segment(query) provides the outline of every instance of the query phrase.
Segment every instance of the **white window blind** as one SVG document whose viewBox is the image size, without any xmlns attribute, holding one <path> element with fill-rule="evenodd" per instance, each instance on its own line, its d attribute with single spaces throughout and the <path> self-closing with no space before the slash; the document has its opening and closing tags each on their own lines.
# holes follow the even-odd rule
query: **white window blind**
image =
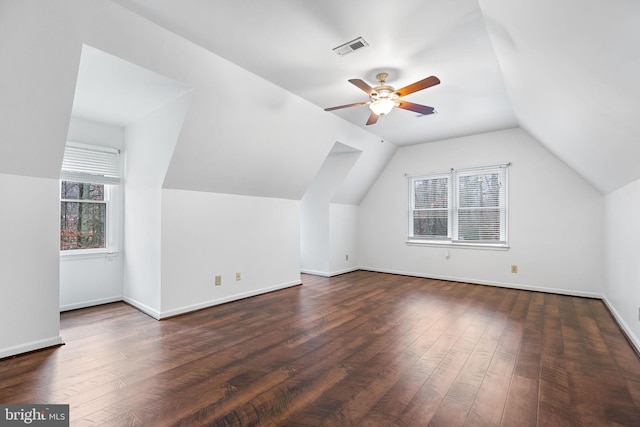
<svg viewBox="0 0 640 427">
<path fill-rule="evenodd" d="M 91 147 L 80 144 L 68 142 L 65 149 L 61 173 L 61 179 L 65 181 L 84 182 L 104 184 L 118 184 L 120 181 L 120 172 L 118 156 L 118 150 L 99 147 Z"/>
<path fill-rule="evenodd" d="M 455 226 L 453 235 L 455 240 L 467 242 L 481 242 L 506 243 L 506 167 L 494 167 L 475 170 L 455 172 L 456 176 L 456 212 L 457 220 L 453 222 Z"/>
<path fill-rule="evenodd" d="M 413 210 L 413 232 L 415 238 L 438 239 L 447 238 L 449 234 L 449 175 L 442 175 L 413 180 L 413 187 L 411 193 Z"/>
</svg>

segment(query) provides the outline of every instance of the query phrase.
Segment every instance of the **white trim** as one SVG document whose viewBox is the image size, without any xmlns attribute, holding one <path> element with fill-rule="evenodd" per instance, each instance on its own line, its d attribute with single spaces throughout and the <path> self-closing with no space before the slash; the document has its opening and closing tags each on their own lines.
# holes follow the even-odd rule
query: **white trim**
<svg viewBox="0 0 640 427">
<path fill-rule="evenodd" d="M 88 144 L 74 141 L 67 140 L 66 144 L 72 147 L 84 149 L 89 150 L 120 154 L 120 149 L 115 148 L 106 146 Z"/>
<path fill-rule="evenodd" d="M 158 319 L 160 320 L 166 318 L 175 316 L 226 303 L 275 291 L 291 287 L 297 286 L 302 284 L 301 280 L 294 281 L 272 286 L 251 291 L 230 296 L 207 301 L 158 313 Z"/>
<path fill-rule="evenodd" d="M 324 277 L 331 277 L 352 272 L 357 271 L 361 269 L 360 267 L 354 267 L 350 268 L 337 271 L 331 272 L 325 272 L 313 270 L 303 269 L 301 269 L 301 273 L 319 276 Z"/>
<path fill-rule="evenodd" d="M 47 348 L 64 344 L 64 342 L 59 334 L 58 336 L 40 340 L 34 341 L 28 343 L 22 344 L 16 346 L 0 349 L 0 359 L 33 351 Z"/>
<path fill-rule="evenodd" d="M 301 273 L 306 274 L 319 276 L 324 277 L 331 277 L 330 274 L 330 273 L 322 271 L 311 270 L 307 269 L 300 269 Z"/>
<path fill-rule="evenodd" d="M 160 320 L 160 312 L 148 306 L 147 305 L 136 300 L 125 296 L 121 300 L 137 309 L 142 312 L 157 320 Z"/>
<path fill-rule="evenodd" d="M 115 302 L 124 301 L 121 295 L 118 296 L 115 296 L 93 300 L 63 305 L 60 306 L 60 312 L 68 311 L 73 310 L 91 307 Z"/>
<path fill-rule="evenodd" d="M 116 257 L 121 253 L 118 251 L 112 251 L 103 247 L 98 249 L 82 249 L 68 250 L 60 251 L 60 261 L 73 260 L 93 258 L 105 258 Z"/>
<path fill-rule="evenodd" d="M 640 339 L 634 334 L 632 330 L 622 317 L 610 302 L 605 295 L 602 299 L 604 303 L 611 313 L 619 327 L 622 329 L 626 337 L 632 346 L 634 347 L 637 354 L 640 354 Z"/>
<path fill-rule="evenodd" d="M 423 246 L 442 247 L 472 249 L 495 250 L 508 250 L 509 248 L 508 244 L 500 244 L 478 243 L 457 243 L 453 242 L 449 239 L 441 241 L 433 240 L 428 240 L 408 239 L 405 243 L 409 246 Z M 463 242 L 461 241 L 455 241 L 458 242 Z"/>
</svg>

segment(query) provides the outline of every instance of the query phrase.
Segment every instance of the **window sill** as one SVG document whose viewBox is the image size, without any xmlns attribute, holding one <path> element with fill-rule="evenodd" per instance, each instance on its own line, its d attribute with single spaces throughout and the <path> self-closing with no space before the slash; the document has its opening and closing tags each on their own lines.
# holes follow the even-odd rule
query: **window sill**
<svg viewBox="0 0 640 427">
<path fill-rule="evenodd" d="M 498 244 L 476 243 L 454 243 L 448 240 L 447 241 L 423 240 L 415 240 L 409 239 L 406 241 L 406 245 L 411 246 L 427 246 L 436 247 L 457 248 L 470 249 L 493 250 L 509 250 L 508 244 Z"/>
<path fill-rule="evenodd" d="M 104 249 L 90 249 L 86 250 L 70 250 L 60 251 L 60 257 L 61 261 L 66 260 L 91 259 L 89 258 L 106 258 L 111 259 L 119 255 L 119 251 L 111 251 Z"/>
</svg>

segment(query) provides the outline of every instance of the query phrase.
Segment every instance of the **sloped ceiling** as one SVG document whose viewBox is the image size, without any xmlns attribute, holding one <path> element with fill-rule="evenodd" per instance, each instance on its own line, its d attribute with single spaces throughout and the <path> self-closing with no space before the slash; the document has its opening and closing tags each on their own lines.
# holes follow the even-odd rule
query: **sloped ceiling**
<svg viewBox="0 0 640 427">
<path fill-rule="evenodd" d="M 573 0 L 554 1 L 548 0 L 524 1 L 481 0 L 485 21 L 502 70 L 506 87 L 520 125 L 604 193 L 608 193 L 640 177 L 640 14 L 640 2 L 632 0 L 587 1 Z"/>
<path fill-rule="evenodd" d="M 103 122 L 124 127 L 146 116 L 190 90 L 190 88 L 178 82 L 86 45 L 82 49 L 72 111 L 73 116 L 86 119 Z"/>
<path fill-rule="evenodd" d="M 640 152 L 640 29 L 640 2 L 633 0 L 567 0 L 560 2 L 548 0 L 404 0 L 396 2 L 368 0 L 306 2 L 297 0 L 244 1 L 168 0 L 112 0 L 118 4 L 323 108 L 366 100 L 366 95 L 346 80 L 359 77 L 374 85 L 377 72 L 389 72 L 388 83 L 398 88 L 432 74 L 440 77 L 442 84 L 408 96 L 407 100 L 436 107 L 437 114 L 419 117 L 409 111 L 394 111 L 367 130 L 397 145 L 407 145 L 520 126 L 606 194 L 640 177 L 637 159 Z M 339 58 L 331 49 L 361 35 L 371 46 Z M 369 113 L 365 106 L 331 112 L 363 128 Z"/>
<path fill-rule="evenodd" d="M 104 0 L 60 0 L 44 2 L 37 0 L 0 0 L 0 57 L 5 59 L 0 70 L 0 113 L 0 173 L 58 179 L 71 115 L 125 126 L 157 107 L 160 114 L 175 97 L 189 89 L 189 105 L 161 188 L 300 200 L 336 140 L 365 153 L 347 179 L 343 195 L 348 203 L 358 203 L 397 147 L 391 143 L 379 144 L 379 137 L 324 111 L 303 98 L 112 2 Z M 163 132 L 167 123 L 160 123 L 153 132 Z"/>
</svg>

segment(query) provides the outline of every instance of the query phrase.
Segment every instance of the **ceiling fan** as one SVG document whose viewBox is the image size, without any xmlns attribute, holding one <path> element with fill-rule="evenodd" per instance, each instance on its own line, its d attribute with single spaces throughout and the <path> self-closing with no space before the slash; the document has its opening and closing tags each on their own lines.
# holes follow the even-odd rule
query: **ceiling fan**
<svg viewBox="0 0 640 427">
<path fill-rule="evenodd" d="M 386 85 L 387 73 L 382 72 L 376 75 L 379 85 L 374 87 L 369 86 L 367 83 L 360 79 L 350 79 L 348 81 L 362 90 L 369 95 L 370 100 L 366 102 L 362 102 L 327 108 L 324 111 L 329 111 L 356 106 L 369 105 L 371 112 L 366 125 L 375 124 L 380 116 L 388 114 L 395 107 L 416 112 L 423 115 L 431 114 L 435 111 L 433 107 L 413 103 L 400 99 L 404 96 L 439 84 L 440 80 L 436 76 L 431 76 L 397 90 L 390 86 Z"/>
</svg>

